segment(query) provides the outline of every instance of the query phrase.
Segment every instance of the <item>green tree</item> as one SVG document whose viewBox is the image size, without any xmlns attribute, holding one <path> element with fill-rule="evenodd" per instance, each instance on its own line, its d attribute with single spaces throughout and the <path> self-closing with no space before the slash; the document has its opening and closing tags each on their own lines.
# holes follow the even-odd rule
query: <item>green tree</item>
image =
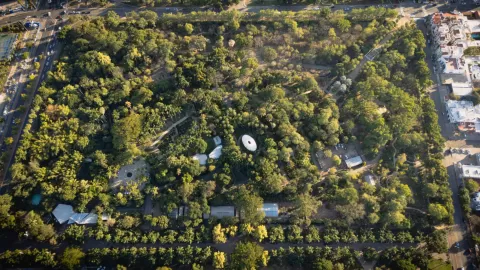
<svg viewBox="0 0 480 270">
<path fill-rule="evenodd" d="M 319 258 L 314 262 L 313 269 L 318 270 L 333 270 L 333 263 L 329 260 L 321 258 Z"/>
<path fill-rule="evenodd" d="M 340 165 L 342 161 L 338 155 L 334 155 L 333 158 L 332 158 L 335 165 L 338 166 Z"/>
<path fill-rule="evenodd" d="M 112 128 L 113 144 L 116 150 L 120 150 L 128 148 L 133 144 L 135 144 L 142 130 L 142 119 L 140 115 L 132 111 L 128 116 L 122 119 L 115 122 Z"/>
<path fill-rule="evenodd" d="M 271 243 L 281 243 L 285 240 L 283 227 L 280 225 L 276 225 L 278 226 L 274 226 L 269 229 L 269 239 Z"/>
<path fill-rule="evenodd" d="M 6 137 L 4 141 L 6 145 L 11 145 L 14 141 L 13 137 Z"/>
<path fill-rule="evenodd" d="M 411 261 L 407 260 L 399 260 L 395 263 L 396 267 L 395 269 L 404 270 L 416 270 L 417 268 Z"/>
<path fill-rule="evenodd" d="M 80 244 L 84 242 L 85 227 L 81 225 L 78 225 L 74 224 L 72 225 L 71 225 L 66 229 L 64 233 L 63 238 L 71 242 L 72 243 L 76 243 Z"/>
<path fill-rule="evenodd" d="M 262 242 L 263 240 L 264 239 L 268 237 L 268 235 L 267 228 L 263 225 L 259 225 L 255 230 L 253 234 L 253 235 L 258 242 Z"/>
<path fill-rule="evenodd" d="M 77 269 L 80 265 L 85 255 L 81 249 L 74 247 L 67 247 L 63 253 L 60 258 L 60 264 L 64 266 L 65 268 L 70 270 Z"/>
<path fill-rule="evenodd" d="M 260 223 L 264 219 L 265 215 L 263 211 L 259 211 L 263 204 L 263 199 L 259 196 L 251 192 L 246 189 L 245 185 L 242 185 L 238 190 L 235 197 L 234 201 L 235 205 L 240 213 L 240 217 L 242 218 L 245 223 L 256 224 Z"/>
<path fill-rule="evenodd" d="M 434 203 L 433 203 L 429 205 L 428 210 L 429 214 L 436 220 L 438 221 L 442 221 L 443 220 L 449 216 L 448 212 L 444 206 L 440 204 Z"/>
<path fill-rule="evenodd" d="M 233 252 L 230 257 L 230 265 L 229 263 L 231 269 L 237 269 L 241 270 L 246 269 L 257 269 L 262 264 L 263 248 L 257 244 L 252 242 L 239 242 L 236 246 Z"/>
<path fill-rule="evenodd" d="M 269 62 L 275 60 L 278 56 L 276 50 L 271 47 L 265 47 L 263 50 L 263 57 L 265 61 Z"/>
<path fill-rule="evenodd" d="M 12 206 L 12 196 L 11 196 L 7 194 L 3 194 L 5 195 L 0 195 L 0 228 L 10 228 L 14 226 L 15 224 L 15 216 L 10 214 L 10 209 Z"/>
<path fill-rule="evenodd" d="M 317 213 L 318 208 L 323 204 L 319 201 L 309 193 L 298 194 L 294 204 L 295 205 L 295 209 L 292 214 L 293 220 L 300 224 L 309 225 L 311 221 L 310 218 L 313 214 Z"/>
<path fill-rule="evenodd" d="M 427 236 L 426 241 L 428 250 L 432 252 L 439 253 L 446 253 L 448 250 L 447 236 L 445 231 L 437 230 Z"/>
<path fill-rule="evenodd" d="M 193 25 L 189 23 L 186 23 L 184 26 L 185 31 L 188 35 L 192 34 L 192 33 L 194 29 Z"/>
<path fill-rule="evenodd" d="M 480 186 L 475 180 L 471 179 L 467 179 L 465 182 L 465 186 L 469 191 L 471 193 L 477 192 L 479 190 Z"/>
<path fill-rule="evenodd" d="M 225 267 L 226 261 L 226 257 L 224 252 L 214 252 L 213 257 L 213 262 L 212 264 L 215 269 L 222 269 Z"/>
<path fill-rule="evenodd" d="M 213 229 L 212 233 L 213 237 L 213 242 L 216 243 L 225 243 L 227 240 L 224 230 L 221 225 L 222 224 L 217 224 Z"/>
</svg>

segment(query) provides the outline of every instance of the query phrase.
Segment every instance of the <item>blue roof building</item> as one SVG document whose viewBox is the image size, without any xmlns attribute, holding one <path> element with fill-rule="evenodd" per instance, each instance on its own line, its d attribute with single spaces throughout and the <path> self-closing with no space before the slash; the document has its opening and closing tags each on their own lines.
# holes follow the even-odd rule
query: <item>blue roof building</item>
<svg viewBox="0 0 480 270">
<path fill-rule="evenodd" d="M 264 203 L 262 207 L 259 210 L 264 212 L 265 213 L 265 217 L 277 217 L 279 216 L 279 212 L 278 205 L 277 203 Z"/>
</svg>

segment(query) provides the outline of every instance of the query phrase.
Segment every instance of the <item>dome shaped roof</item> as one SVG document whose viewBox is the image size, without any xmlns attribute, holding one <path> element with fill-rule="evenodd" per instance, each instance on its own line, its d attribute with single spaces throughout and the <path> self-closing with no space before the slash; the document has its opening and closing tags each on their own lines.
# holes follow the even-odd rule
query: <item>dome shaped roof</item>
<svg viewBox="0 0 480 270">
<path fill-rule="evenodd" d="M 241 139 L 243 144 L 246 149 L 252 152 L 256 151 L 257 149 L 257 145 L 254 139 L 249 135 L 245 135 L 247 134 L 243 135 Z"/>
</svg>

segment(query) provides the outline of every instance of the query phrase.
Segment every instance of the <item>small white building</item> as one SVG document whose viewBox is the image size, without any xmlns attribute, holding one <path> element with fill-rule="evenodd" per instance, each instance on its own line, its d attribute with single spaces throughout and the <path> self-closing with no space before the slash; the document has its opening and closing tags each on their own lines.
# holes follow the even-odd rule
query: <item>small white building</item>
<svg viewBox="0 0 480 270">
<path fill-rule="evenodd" d="M 192 159 L 197 160 L 198 160 L 199 164 L 203 166 L 207 164 L 208 156 L 205 154 L 197 154 L 193 156 Z"/>
<path fill-rule="evenodd" d="M 462 168 L 462 177 L 465 178 L 480 179 L 480 166 L 474 165 L 462 165 L 461 170 Z"/>
<path fill-rule="evenodd" d="M 362 158 L 360 156 L 356 156 L 345 160 L 346 164 L 348 168 L 352 168 L 361 165 L 363 162 Z"/>
<path fill-rule="evenodd" d="M 242 136 L 241 139 L 243 146 L 248 150 L 252 152 L 255 152 L 257 149 L 257 145 L 254 139 L 249 135 L 246 134 Z"/>
<path fill-rule="evenodd" d="M 217 146 L 214 150 L 211 151 L 213 152 L 209 153 L 208 158 L 215 159 L 219 159 L 222 154 L 222 150 L 223 146 L 221 145 Z"/>
<path fill-rule="evenodd" d="M 222 141 L 220 137 L 219 136 L 215 136 L 213 139 L 214 142 L 216 146 L 218 146 L 222 144 Z"/>
<path fill-rule="evenodd" d="M 55 218 L 59 224 L 65 224 L 63 223 L 72 224 L 84 225 L 91 224 L 96 224 L 98 220 L 98 215 L 93 213 L 76 213 L 71 205 L 63 204 L 59 204 L 53 211 L 52 213 Z M 102 214 L 102 220 L 108 220 L 108 216 Z"/>
<path fill-rule="evenodd" d="M 448 100 L 446 103 L 446 107 L 449 121 L 452 123 L 473 123 L 477 122 L 480 115 L 480 105 L 474 106 L 472 101 L 466 101 Z"/>
<path fill-rule="evenodd" d="M 211 206 L 210 209 L 210 214 L 204 214 L 204 218 L 207 219 L 212 216 L 213 217 L 219 218 L 230 217 L 234 217 L 235 215 L 235 207 L 233 206 Z"/>
</svg>

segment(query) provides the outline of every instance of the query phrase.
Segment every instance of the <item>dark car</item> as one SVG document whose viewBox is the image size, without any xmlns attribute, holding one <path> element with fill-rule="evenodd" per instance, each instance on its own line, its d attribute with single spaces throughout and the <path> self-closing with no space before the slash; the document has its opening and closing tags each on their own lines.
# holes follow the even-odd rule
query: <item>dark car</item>
<svg viewBox="0 0 480 270">
<path fill-rule="evenodd" d="M 85 12 L 81 12 L 81 14 L 90 14 L 90 11 L 83 11 Z"/>
</svg>

